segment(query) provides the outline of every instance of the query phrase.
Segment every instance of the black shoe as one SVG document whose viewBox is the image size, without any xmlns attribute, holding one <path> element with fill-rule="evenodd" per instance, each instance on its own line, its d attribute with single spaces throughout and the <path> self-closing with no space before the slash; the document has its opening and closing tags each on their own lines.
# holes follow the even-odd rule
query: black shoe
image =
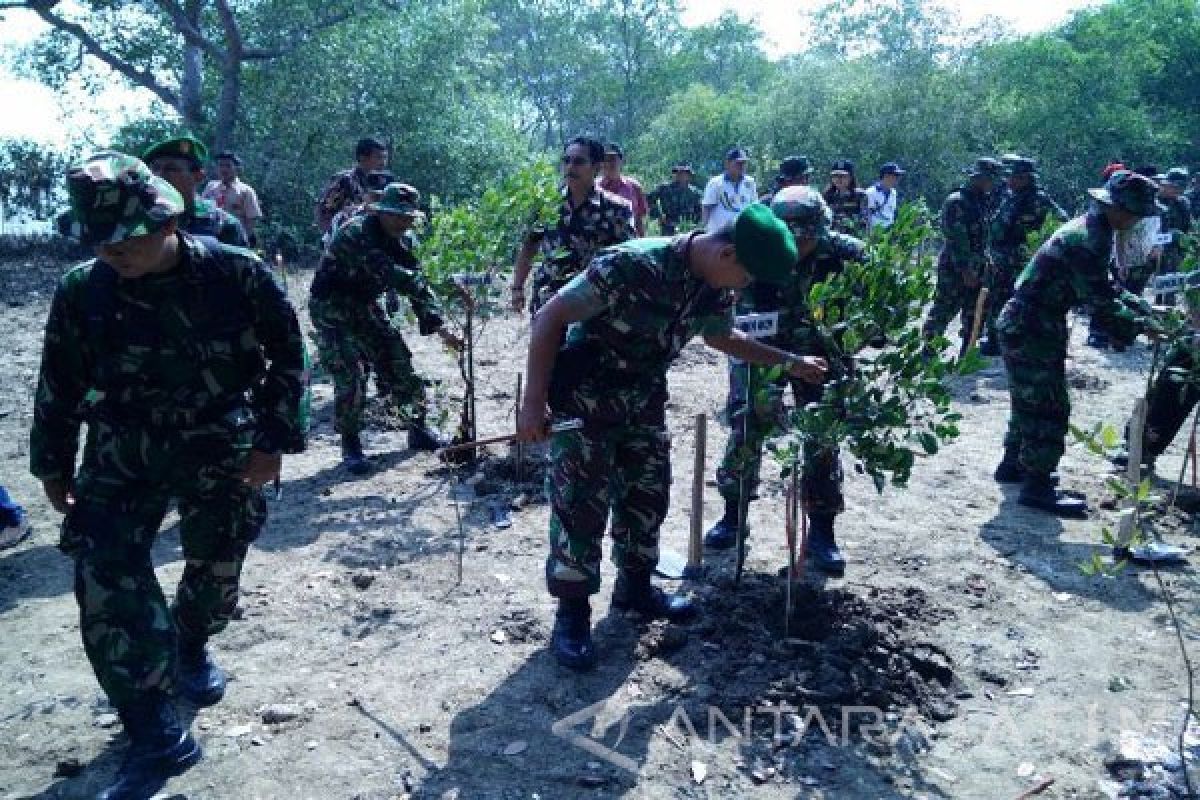
<svg viewBox="0 0 1200 800">
<path fill-rule="evenodd" d="M 1110 462 L 1115 466 L 1124 469 L 1128 467 L 1129 463 L 1129 455 L 1127 451 L 1123 449 L 1110 458 Z M 1144 452 L 1141 468 L 1143 474 L 1151 474 L 1154 472 L 1156 457 L 1150 457 Z"/>
<path fill-rule="evenodd" d="M 649 619 L 665 619 L 671 622 L 680 623 L 690 621 L 696 617 L 698 610 L 690 600 L 674 595 L 668 595 L 659 587 L 652 585 L 649 573 L 643 574 L 630 573 L 625 570 L 619 570 L 611 601 L 613 608 L 624 611 L 634 611 Z"/>
<path fill-rule="evenodd" d="M 551 650 L 557 661 L 564 666 L 577 671 L 585 671 L 595 667 L 596 655 L 591 635 L 590 614 L 590 605 L 586 598 L 560 600 L 551 637 Z"/>
<path fill-rule="evenodd" d="M 834 533 L 834 514 L 810 514 L 807 547 L 807 556 L 817 568 L 828 574 L 836 576 L 844 575 L 846 562 L 836 543 Z"/>
<path fill-rule="evenodd" d="M 351 474 L 364 475 L 370 471 L 370 465 L 363 451 L 360 438 L 357 433 L 351 434 L 343 433 L 341 445 L 342 457 L 342 463 Z"/>
<path fill-rule="evenodd" d="M 981 355 L 989 357 L 1001 356 L 1001 352 L 998 344 L 993 337 L 985 335 L 978 340 L 977 344 Z"/>
<path fill-rule="evenodd" d="M 1088 507 L 1086 501 L 1067 495 L 1056 487 L 1050 476 L 1035 476 L 1031 475 L 1026 478 L 1018 497 L 1019 504 L 1065 517 L 1086 518 Z"/>
<path fill-rule="evenodd" d="M 438 432 L 422 423 L 415 423 L 408 429 L 408 445 L 409 449 L 420 451 L 437 451 L 447 446 L 447 442 Z"/>
<path fill-rule="evenodd" d="M 736 547 L 738 527 L 736 518 L 723 517 L 705 534 L 704 543 L 706 547 L 716 550 L 727 550 Z"/>
<path fill-rule="evenodd" d="M 203 643 L 198 644 L 189 642 L 180 644 L 177 675 L 179 684 L 178 693 L 180 697 L 200 707 L 210 706 L 219 702 L 223 697 L 227 683 L 226 675 L 214 661 Z"/>
<path fill-rule="evenodd" d="M 202 759 L 202 749 L 180 722 L 173 707 L 165 696 L 132 708 L 118 711 L 131 743 L 113 783 L 96 795 L 96 800 L 145 800 L 156 794 L 170 777 L 181 774 Z"/>
<path fill-rule="evenodd" d="M 994 472 L 993 477 L 996 482 L 1008 484 L 1022 483 L 1025 479 L 1026 473 L 1019 461 L 1006 455 L 998 465 Z"/>
</svg>

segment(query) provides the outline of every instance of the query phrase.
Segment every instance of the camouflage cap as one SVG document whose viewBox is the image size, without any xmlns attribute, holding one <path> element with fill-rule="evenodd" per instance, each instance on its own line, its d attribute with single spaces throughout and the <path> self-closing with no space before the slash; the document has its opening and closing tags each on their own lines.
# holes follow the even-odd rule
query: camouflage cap
<svg viewBox="0 0 1200 800">
<path fill-rule="evenodd" d="M 1011 175 L 1015 176 L 1020 175 L 1028 175 L 1036 177 L 1037 173 L 1036 171 L 1037 165 L 1035 159 L 1024 157 L 1018 157 L 1007 165 Z"/>
<path fill-rule="evenodd" d="M 158 157 L 174 157 L 186 159 L 196 168 L 201 167 L 208 158 L 208 151 L 206 146 L 190 134 L 183 135 L 162 140 L 152 145 L 142 153 L 142 160 L 148 164 Z"/>
<path fill-rule="evenodd" d="M 1168 170 L 1165 176 L 1165 182 L 1181 188 L 1186 188 L 1189 181 L 1189 174 L 1187 169 L 1182 167 L 1175 167 Z"/>
<path fill-rule="evenodd" d="M 1011 168 L 1014 163 L 1023 159 L 1024 157 L 1016 153 L 1011 152 L 999 155 L 998 160 L 1004 165 Z"/>
<path fill-rule="evenodd" d="M 1166 209 L 1156 200 L 1158 185 L 1148 177 L 1125 170 L 1119 170 L 1111 175 L 1103 188 L 1088 189 L 1088 194 L 1101 205 L 1116 207 L 1140 217 L 1156 216 Z"/>
<path fill-rule="evenodd" d="M 756 202 L 745 207 L 735 220 L 733 236 L 737 260 L 756 281 L 773 284 L 782 284 L 786 281 L 798 259 L 798 255 L 794 239 L 784 222 L 780 219 L 764 203 Z"/>
<path fill-rule="evenodd" d="M 832 220 L 832 211 L 820 193 L 816 189 L 806 186 L 791 186 L 782 189 L 772 197 L 771 209 L 777 217 L 784 221 L 791 232 L 798 238 L 815 238 L 827 232 Z"/>
<path fill-rule="evenodd" d="M 780 179 L 793 179 L 810 175 L 814 171 L 810 161 L 806 156 L 791 156 L 782 160 L 780 164 L 778 173 Z"/>
<path fill-rule="evenodd" d="M 981 178 L 997 179 L 1003 177 L 1007 172 L 1007 168 L 1002 162 L 997 159 L 989 157 L 977 158 L 972 166 L 963 171 L 970 179 Z"/>
<path fill-rule="evenodd" d="M 183 213 L 185 209 L 183 198 L 169 183 L 153 174 L 145 163 L 135 157 L 111 151 L 102 151 L 91 156 L 83 162 L 70 168 L 66 177 L 70 208 L 58 218 L 59 232 L 86 245 L 112 244 L 155 232 L 170 220 Z"/>
<path fill-rule="evenodd" d="M 423 213 L 417 208 L 421 197 L 419 191 L 410 185 L 394 181 L 386 186 L 379 201 L 368 204 L 368 209 L 377 213 L 384 213 L 408 216 L 419 216 Z"/>
</svg>

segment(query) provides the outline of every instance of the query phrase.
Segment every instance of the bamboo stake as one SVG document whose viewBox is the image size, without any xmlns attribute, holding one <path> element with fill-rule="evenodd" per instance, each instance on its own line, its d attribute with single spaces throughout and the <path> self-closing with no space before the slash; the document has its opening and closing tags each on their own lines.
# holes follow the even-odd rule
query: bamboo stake
<svg viewBox="0 0 1200 800">
<path fill-rule="evenodd" d="M 977 296 L 975 304 L 973 322 L 966 348 L 964 348 L 964 354 L 972 348 L 976 343 L 978 339 L 983 321 L 983 315 L 989 294 L 989 289 L 986 287 L 982 287 Z"/>
<path fill-rule="evenodd" d="M 695 433 L 692 490 L 691 499 L 691 520 L 687 566 L 689 570 L 696 571 L 701 567 L 703 558 L 703 544 L 702 537 L 704 509 L 703 503 L 706 457 L 706 414 L 700 413 L 695 416 Z"/>
</svg>

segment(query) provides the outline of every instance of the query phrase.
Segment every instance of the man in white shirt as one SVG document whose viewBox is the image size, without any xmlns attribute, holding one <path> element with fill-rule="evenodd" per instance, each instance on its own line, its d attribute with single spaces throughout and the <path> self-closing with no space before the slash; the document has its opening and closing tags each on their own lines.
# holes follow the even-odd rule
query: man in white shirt
<svg viewBox="0 0 1200 800">
<path fill-rule="evenodd" d="M 734 147 L 726 153 L 724 163 L 724 172 L 711 178 L 707 185 L 702 198 L 702 227 L 709 232 L 717 232 L 730 225 L 744 208 L 758 200 L 757 188 L 753 178 L 745 175 L 746 165 L 749 158 L 747 151 L 740 147 Z"/>
<path fill-rule="evenodd" d="M 869 230 L 877 227 L 888 228 L 894 223 L 898 202 L 897 184 L 905 172 L 896 162 L 888 162 L 881 167 L 878 181 L 866 190 L 868 225 Z"/>
<path fill-rule="evenodd" d="M 210 200 L 219 208 L 235 216 L 241 223 L 252 246 L 257 244 L 255 229 L 256 222 L 263 217 L 256 192 L 252 187 L 240 180 L 238 173 L 242 163 L 236 154 L 226 151 L 218 154 L 215 159 L 219 180 L 209 182 L 201 196 Z"/>
</svg>

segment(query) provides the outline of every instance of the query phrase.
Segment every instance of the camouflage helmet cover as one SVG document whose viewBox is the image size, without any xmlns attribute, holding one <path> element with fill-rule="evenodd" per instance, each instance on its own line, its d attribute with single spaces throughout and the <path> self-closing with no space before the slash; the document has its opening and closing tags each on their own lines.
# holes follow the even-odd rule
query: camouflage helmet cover
<svg viewBox="0 0 1200 800">
<path fill-rule="evenodd" d="M 1140 217 L 1148 217 L 1160 214 L 1165 208 L 1157 200 L 1158 185 L 1148 177 L 1125 170 L 1120 170 L 1113 173 L 1108 179 L 1103 188 L 1088 190 L 1088 194 L 1101 205 L 1116 207 Z"/>
<path fill-rule="evenodd" d="M 784 221 L 795 236 L 802 238 L 816 238 L 827 232 L 833 217 L 832 212 L 820 192 L 810 186 L 792 186 L 779 190 L 772 199 L 771 208 L 775 215 Z"/>
<path fill-rule="evenodd" d="M 112 151 L 101 151 L 69 169 L 66 178 L 70 208 L 58 218 L 59 233 L 89 245 L 112 244 L 152 233 L 185 211 L 184 199 L 169 183 L 153 174 L 145 163 L 135 157 Z"/>
</svg>

